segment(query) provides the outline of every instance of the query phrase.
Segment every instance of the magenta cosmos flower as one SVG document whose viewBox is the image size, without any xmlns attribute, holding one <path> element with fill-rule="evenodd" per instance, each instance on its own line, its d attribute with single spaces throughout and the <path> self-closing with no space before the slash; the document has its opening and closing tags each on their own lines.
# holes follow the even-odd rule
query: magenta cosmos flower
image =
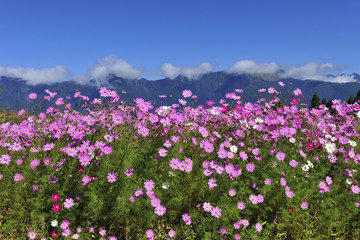
<svg viewBox="0 0 360 240">
<path fill-rule="evenodd" d="M 52 195 L 52 201 L 56 201 L 55 202 L 59 200 L 59 194 L 56 193 Z"/>
<path fill-rule="evenodd" d="M 59 203 L 55 203 L 53 206 L 52 210 L 55 212 L 59 212 L 61 209 L 61 205 Z"/>
</svg>

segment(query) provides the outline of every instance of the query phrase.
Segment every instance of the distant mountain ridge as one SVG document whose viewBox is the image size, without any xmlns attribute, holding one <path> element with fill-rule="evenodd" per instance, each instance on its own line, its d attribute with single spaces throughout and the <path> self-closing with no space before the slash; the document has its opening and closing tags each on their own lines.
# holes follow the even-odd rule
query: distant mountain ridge
<svg viewBox="0 0 360 240">
<path fill-rule="evenodd" d="M 107 86 L 112 89 L 116 90 L 121 99 L 128 103 L 134 103 L 133 99 L 138 98 L 142 98 L 152 103 L 155 107 L 177 103 L 179 98 L 183 98 L 182 91 L 188 89 L 198 96 L 195 105 L 201 104 L 205 105 L 207 100 L 214 100 L 219 106 L 219 100 L 225 98 L 225 94 L 229 92 L 234 92 L 235 89 L 243 89 L 244 93 L 237 93 L 243 102 L 254 102 L 263 97 L 272 97 L 267 92 L 259 93 L 257 89 L 273 87 L 281 93 L 279 97 L 283 102 L 290 99 L 293 91 L 297 88 L 301 89 L 303 94 L 309 105 L 315 90 L 321 99 L 326 98 L 327 102 L 331 99 L 339 99 L 346 101 L 350 95 L 355 97 L 357 92 L 360 88 L 360 75 L 356 73 L 350 74 L 357 82 L 341 83 L 334 83 L 312 80 L 302 80 L 290 78 L 285 78 L 281 79 L 275 74 L 271 75 L 267 74 L 231 74 L 224 72 L 212 72 L 203 75 L 196 79 L 190 79 L 181 75 L 172 80 L 168 78 L 152 81 L 144 78 L 138 79 L 127 79 L 111 74 L 107 77 Z M 0 109 L 7 109 L 18 110 L 23 108 L 32 110 L 31 100 L 27 96 L 32 92 L 38 93 L 38 97 L 46 96 L 44 89 L 48 89 L 53 92 L 58 92 L 56 98 L 70 96 L 72 105 L 77 104 L 78 100 L 73 98 L 74 93 L 78 90 L 84 95 L 92 99 L 100 97 L 98 88 L 91 84 L 86 85 L 82 85 L 70 80 L 65 82 L 57 83 L 51 85 L 45 84 L 40 84 L 35 86 L 29 85 L 22 79 L 11 78 L 2 76 L 0 79 L 0 88 L 4 90 L 0 95 Z M 278 81 L 285 83 L 285 87 L 279 86 Z M 188 105 L 195 100 L 187 98 Z M 165 99 L 159 98 L 159 95 L 167 95 Z M 36 99 L 33 103 L 40 103 L 42 100 Z M 127 94 L 122 94 L 123 90 Z"/>
</svg>

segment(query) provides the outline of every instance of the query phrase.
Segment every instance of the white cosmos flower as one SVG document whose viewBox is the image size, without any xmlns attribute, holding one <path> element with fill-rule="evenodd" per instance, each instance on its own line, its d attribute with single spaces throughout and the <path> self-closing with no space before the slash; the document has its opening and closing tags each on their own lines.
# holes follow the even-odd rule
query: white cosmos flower
<svg viewBox="0 0 360 240">
<path fill-rule="evenodd" d="M 331 143 L 329 142 L 325 144 L 325 149 L 326 147 L 327 152 L 332 153 L 337 151 L 336 146 L 334 143 Z"/>
<path fill-rule="evenodd" d="M 211 111 L 211 114 L 215 115 L 219 115 L 220 113 L 219 112 L 214 110 L 214 108 L 213 108 L 209 111 Z"/>
<path fill-rule="evenodd" d="M 325 138 L 330 139 L 332 136 L 328 134 L 325 136 Z"/>
<path fill-rule="evenodd" d="M 333 136 L 331 139 L 332 142 L 335 142 L 336 140 L 335 136 L 334 138 Z"/>
<path fill-rule="evenodd" d="M 170 171 L 168 172 L 169 174 L 169 176 L 175 176 L 174 172 Z"/>
<path fill-rule="evenodd" d="M 168 189 L 169 187 L 169 183 L 168 182 L 164 182 L 162 185 L 163 190 L 164 189 Z"/>
<path fill-rule="evenodd" d="M 355 141 L 350 140 L 349 143 L 350 145 L 354 147 L 358 145 L 357 144 Z"/>
<path fill-rule="evenodd" d="M 56 227 L 58 224 L 58 222 L 55 218 L 52 222 L 51 220 L 51 225 L 52 227 Z"/>
<path fill-rule="evenodd" d="M 358 112 L 357 113 L 357 117 L 359 117 L 360 119 L 360 111 Z"/>
<path fill-rule="evenodd" d="M 311 168 L 315 167 L 314 166 L 312 162 L 308 161 L 308 166 Z"/>
<path fill-rule="evenodd" d="M 347 184 L 351 185 L 352 183 L 352 181 L 349 177 L 346 181 Z"/>
<path fill-rule="evenodd" d="M 302 170 L 307 172 L 309 170 L 309 166 L 307 165 L 303 165 L 302 168 Z"/>
<path fill-rule="evenodd" d="M 231 145 L 230 150 L 231 152 L 236 153 L 238 149 L 237 146 L 233 145 Z"/>
<path fill-rule="evenodd" d="M 288 140 L 292 143 L 295 143 L 296 141 L 296 139 L 295 138 L 291 138 Z"/>
</svg>

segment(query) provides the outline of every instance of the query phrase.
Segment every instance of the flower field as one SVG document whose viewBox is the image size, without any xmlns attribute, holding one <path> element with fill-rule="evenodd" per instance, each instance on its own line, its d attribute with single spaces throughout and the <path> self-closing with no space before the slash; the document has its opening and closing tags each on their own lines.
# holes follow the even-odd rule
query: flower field
<svg viewBox="0 0 360 240">
<path fill-rule="evenodd" d="M 242 103 L 243 90 L 239 89 L 227 94 L 218 105 L 209 99 L 206 106 L 189 107 L 187 102 L 197 98 L 188 90 L 184 90 L 177 104 L 156 108 L 142 98 L 133 99 L 135 104 L 127 105 L 121 100 L 116 91 L 103 87 L 99 90 L 101 98 L 91 100 L 78 91 L 72 97 L 85 102 L 82 111 L 76 110 L 63 98 L 57 97 L 57 93 L 46 90 L 45 100 L 54 102 L 53 106 L 38 114 L 29 114 L 24 110 L 18 111 L 18 117 L 11 121 L 2 121 L 0 131 L 0 239 L 245 239 L 360 239 L 360 171 L 359 167 L 360 159 L 360 103 L 351 104 L 333 100 L 334 115 L 324 106 L 310 110 L 300 105 L 304 99 L 300 89 L 295 89 L 289 106 L 279 105 L 278 92 L 273 88 L 258 90 L 273 94 L 273 99 L 261 99 L 255 103 Z M 29 98 L 34 101 L 38 100 L 37 93 L 30 93 Z M 110 103 L 104 108 L 103 102 Z M 279 82 L 281 88 L 285 83 Z"/>
</svg>

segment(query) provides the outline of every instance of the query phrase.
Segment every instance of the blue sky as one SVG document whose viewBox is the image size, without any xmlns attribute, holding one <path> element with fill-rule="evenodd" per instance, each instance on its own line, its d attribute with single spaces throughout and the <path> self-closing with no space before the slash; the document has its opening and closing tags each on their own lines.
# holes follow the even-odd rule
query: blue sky
<svg viewBox="0 0 360 240">
<path fill-rule="evenodd" d="M 63 1 L 35 0 L 31 1 L 3 0 L 1 4 L 0 67 L 0 75 L 19 76 L 35 83 L 45 81 L 55 82 L 67 78 L 76 78 L 83 82 L 88 78 L 104 77 L 105 73 L 112 71 L 124 77 L 159 79 L 165 76 L 172 78 L 180 73 L 196 76 L 210 71 L 257 72 L 271 73 L 284 68 L 289 72 L 289 76 L 302 75 L 312 76 L 331 73 L 360 73 L 360 30 L 359 17 L 360 1 L 328 1 L 249 0 L 199 1 L 152 0 L 125 1 L 113 0 L 94 1 L 90 0 Z"/>
</svg>

